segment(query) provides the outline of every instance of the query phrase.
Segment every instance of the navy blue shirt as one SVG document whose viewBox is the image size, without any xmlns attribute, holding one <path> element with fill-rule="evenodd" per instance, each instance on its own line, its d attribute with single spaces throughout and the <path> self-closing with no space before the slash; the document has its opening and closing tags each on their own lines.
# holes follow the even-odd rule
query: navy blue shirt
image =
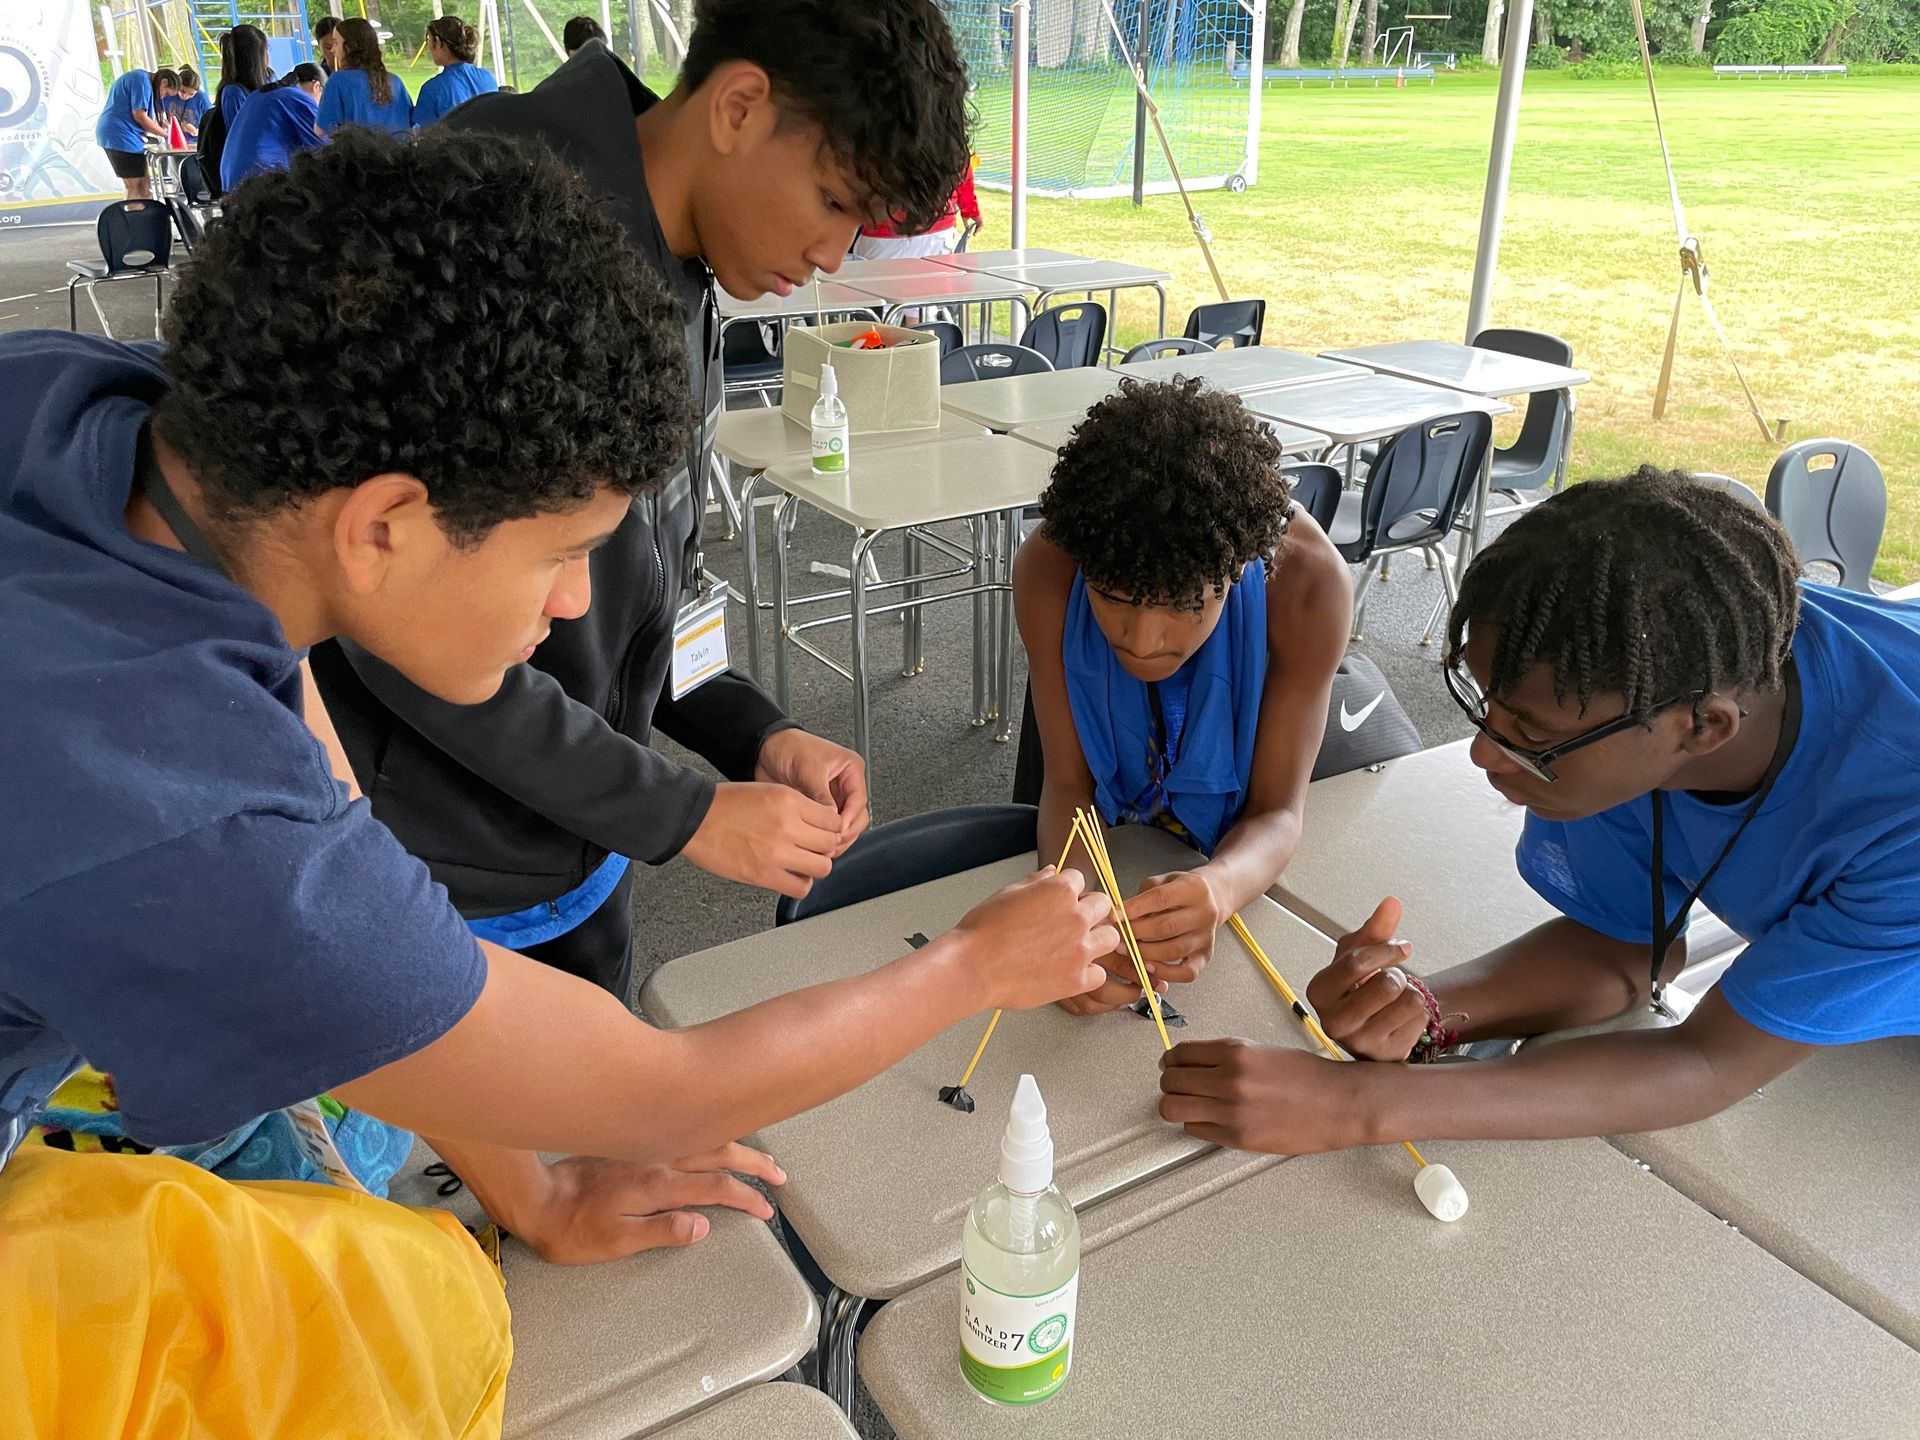
<svg viewBox="0 0 1920 1440">
<path fill-rule="evenodd" d="M 187 554 L 133 538 L 124 521 L 144 426 L 167 386 L 153 349 L 51 331 L 0 334 L 0 768 L 10 788 L 0 831 L 0 1160 L 18 1139 L 22 1120 L 82 1058 L 114 1076 L 129 1134 L 155 1145 L 204 1140 L 422 1049 L 466 1014 L 484 985 L 484 958 L 438 884 L 332 776 L 325 751 L 302 721 L 301 655 L 288 648 L 275 616 L 248 592 Z"/>
<path fill-rule="evenodd" d="M 1709 909 L 1749 943 L 1718 984 L 1730 1007 L 1755 1028 L 1804 1044 L 1839 1044 L 1920 1032 L 1920 605 L 1882 601 L 1818 585 L 1803 584 L 1793 651 L 1800 679 L 1802 716 L 1798 736 L 1770 794 L 1700 896 Z M 1519 872 L 1560 912 L 1614 939 L 1645 945 L 1651 943 L 1651 801 L 1644 797 L 1585 819 L 1564 823 L 1528 816 L 1518 848 Z M 1666 794 L 1662 881 L 1671 917 L 1737 828 L 1749 802 L 1721 803 L 1682 792 Z"/>
<path fill-rule="evenodd" d="M 286 167 L 295 153 L 324 144 L 316 129 L 317 102 L 298 87 L 289 86 L 260 93 L 250 98 L 228 131 L 221 154 L 221 187 L 230 191 L 252 174 Z"/>
</svg>

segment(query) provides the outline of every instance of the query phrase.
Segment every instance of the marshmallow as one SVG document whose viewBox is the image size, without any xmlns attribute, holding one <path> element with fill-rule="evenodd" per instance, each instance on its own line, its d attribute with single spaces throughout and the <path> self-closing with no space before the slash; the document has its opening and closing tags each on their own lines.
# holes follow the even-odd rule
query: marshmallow
<svg viewBox="0 0 1920 1440">
<path fill-rule="evenodd" d="M 1427 1164 L 1416 1173 L 1414 1187 L 1417 1195 L 1427 1210 L 1436 1218 L 1445 1222 L 1457 1221 L 1467 1212 L 1469 1201 L 1466 1191 L 1448 1167 L 1442 1164 Z"/>
</svg>

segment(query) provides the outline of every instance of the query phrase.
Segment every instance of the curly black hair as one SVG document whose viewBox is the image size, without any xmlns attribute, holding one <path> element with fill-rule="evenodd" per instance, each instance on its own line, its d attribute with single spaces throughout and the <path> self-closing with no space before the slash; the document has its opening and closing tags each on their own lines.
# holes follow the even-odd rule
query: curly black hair
<svg viewBox="0 0 1920 1440">
<path fill-rule="evenodd" d="M 1074 559 L 1090 583 L 1145 604 L 1192 611 L 1202 608 L 1209 594 L 1223 592 L 1255 557 L 1268 561 L 1287 530 L 1291 506 L 1278 440 L 1233 395 L 1205 388 L 1194 376 L 1165 382 L 1122 381 L 1118 390 L 1091 407 L 1060 454 L 1040 503 L 1047 536 Z"/>
<path fill-rule="evenodd" d="M 690 91 L 698 87 L 723 63 L 744 59 L 767 71 L 777 98 L 796 118 L 820 126 L 828 149 L 852 174 L 865 213 L 892 216 L 906 232 L 922 231 L 945 214 L 954 190 L 971 163 L 966 72 L 947 24 L 933 0 L 700 0 L 678 85 Z"/>
<path fill-rule="evenodd" d="M 576 15 L 565 22 L 562 39 L 563 47 L 568 55 L 572 55 L 590 41 L 596 39 L 606 42 L 607 38 L 605 31 L 597 20 L 587 16 Z"/>
<path fill-rule="evenodd" d="M 1587 481 L 1555 496 L 1518 519 L 1470 564 L 1448 623 L 1447 664 L 1459 664 L 1469 625 L 1484 622 L 1498 627 L 1488 693 L 1508 694 L 1536 663 L 1550 664 L 1558 700 L 1575 697 L 1584 708 L 1597 693 L 1622 693 L 1629 713 L 1643 719 L 1665 704 L 1693 696 L 1697 713 L 1708 692 L 1778 688 L 1797 624 L 1799 561 L 1787 533 L 1768 512 L 1684 474 L 1648 466 L 1619 479 Z"/>
<path fill-rule="evenodd" d="M 351 126 L 323 146 L 240 185 L 179 283 L 166 319 L 164 365 L 174 385 L 156 412 L 157 433 L 182 456 L 203 486 L 216 524 L 264 516 L 387 471 L 423 481 L 442 527 L 459 544 L 475 543 L 500 522 L 585 505 L 603 484 L 630 494 L 662 481 L 682 457 L 693 416 L 679 311 L 659 280 L 646 269 L 624 233 L 572 171 L 542 147 L 435 126 L 411 141 Z"/>
</svg>

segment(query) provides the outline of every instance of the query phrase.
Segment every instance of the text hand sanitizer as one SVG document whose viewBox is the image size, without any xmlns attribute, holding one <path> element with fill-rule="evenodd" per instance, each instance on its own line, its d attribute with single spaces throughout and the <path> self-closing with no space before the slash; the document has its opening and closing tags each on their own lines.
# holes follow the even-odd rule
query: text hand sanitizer
<svg viewBox="0 0 1920 1440">
<path fill-rule="evenodd" d="M 1072 1358 L 1081 1236 L 1073 1208 L 1052 1182 L 1053 1152 L 1044 1102 L 1032 1075 L 1021 1076 L 1001 1148 L 1000 1179 L 981 1192 L 971 1208 L 963 1231 L 961 1364 L 965 1380 L 986 1399 L 1006 1405 L 1032 1404 L 1053 1397 L 1066 1381 Z"/>
<path fill-rule="evenodd" d="M 831 364 L 822 364 L 819 379 L 821 392 L 810 414 L 812 470 L 815 474 L 844 474 L 849 468 L 848 444 L 849 434 L 848 418 L 844 403 L 838 398 L 836 374 Z"/>
</svg>

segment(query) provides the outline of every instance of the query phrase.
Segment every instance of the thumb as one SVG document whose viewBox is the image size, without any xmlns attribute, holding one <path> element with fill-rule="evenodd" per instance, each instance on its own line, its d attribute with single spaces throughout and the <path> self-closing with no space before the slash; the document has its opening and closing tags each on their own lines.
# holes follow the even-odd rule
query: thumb
<svg viewBox="0 0 1920 1440">
<path fill-rule="evenodd" d="M 631 1218 L 624 1228 L 623 1247 L 630 1254 L 652 1249 L 685 1247 L 704 1239 L 711 1228 L 707 1217 L 688 1211 L 673 1211 L 660 1214 Z"/>
<path fill-rule="evenodd" d="M 1349 936 L 1340 948 L 1344 950 L 1364 946 L 1385 944 L 1392 940 L 1399 926 L 1403 909 L 1397 898 L 1389 896 L 1383 899 L 1360 929 Z"/>
</svg>

